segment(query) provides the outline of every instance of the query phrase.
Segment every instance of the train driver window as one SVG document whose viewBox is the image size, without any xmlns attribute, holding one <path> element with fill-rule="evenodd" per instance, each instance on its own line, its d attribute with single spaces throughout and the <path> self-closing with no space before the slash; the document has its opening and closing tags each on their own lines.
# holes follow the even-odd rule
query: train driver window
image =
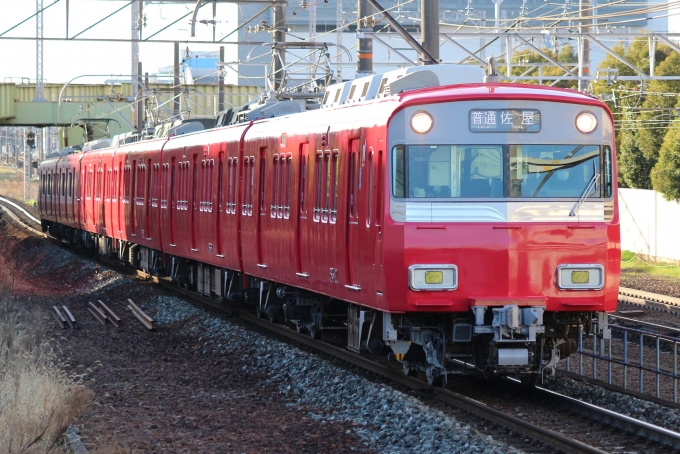
<svg viewBox="0 0 680 454">
<path fill-rule="evenodd" d="M 499 145 L 422 145 L 410 146 L 398 145 L 392 149 L 392 190 L 395 198 L 503 198 L 503 147 Z"/>
<path fill-rule="evenodd" d="M 601 197 L 601 148 L 595 145 L 513 145 L 509 145 L 510 173 L 510 197 L 564 198 Z"/>
</svg>

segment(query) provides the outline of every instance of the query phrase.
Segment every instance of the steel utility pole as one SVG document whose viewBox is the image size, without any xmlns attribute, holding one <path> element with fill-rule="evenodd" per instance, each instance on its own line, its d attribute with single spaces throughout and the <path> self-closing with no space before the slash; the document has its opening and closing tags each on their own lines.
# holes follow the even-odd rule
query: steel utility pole
<svg viewBox="0 0 680 454">
<path fill-rule="evenodd" d="M 37 10 L 36 19 L 36 88 L 34 102 L 45 102 L 44 93 L 43 55 L 43 0 L 36 0 L 36 6 Z"/>
<path fill-rule="evenodd" d="M 421 0 L 421 22 L 422 44 L 424 49 L 437 61 L 439 61 L 439 0 Z M 432 64 L 425 54 L 421 54 L 421 59 L 424 64 Z"/>
<path fill-rule="evenodd" d="M 367 76 L 373 74 L 373 39 L 364 35 L 364 33 L 369 33 L 373 31 L 373 9 L 368 0 L 358 0 L 358 17 L 359 21 L 357 25 L 358 37 L 357 73 L 356 76 L 358 78 Z"/>
<path fill-rule="evenodd" d="M 273 16 L 273 43 L 282 43 L 286 41 L 286 35 L 285 31 L 286 25 L 285 17 L 286 7 L 279 4 L 277 4 L 272 8 Z M 278 58 L 274 58 L 274 75 L 274 90 L 278 92 L 284 80 L 285 50 L 280 50 Z"/>
<path fill-rule="evenodd" d="M 131 4 L 131 75 L 131 96 L 135 97 L 138 93 L 139 87 L 139 41 L 141 40 L 142 18 L 142 10 L 143 12 L 142 0 L 133 0 Z M 138 130 L 143 126 L 139 124 L 137 112 L 138 108 L 135 104 L 132 108 L 133 127 Z"/>
<path fill-rule="evenodd" d="M 579 77 L 578 90 L 582 92 L 585 91 L 589 84 L 588 76 L 590 75 L 589 71 L 590 67 L 589 40 L 584 36 L 579 37 L 578 59 Z M 590 4 L 589 0 L 580 0 L 579 9 L 579 32 L 582 34 L 588 34 L 590 31 Z"/>
<path fill-rule="evenodd" d="M 220 67 L 218 74 L 218 112 L 224 111 L 224 67 Z M 225 50 L 224 46 L 220 46 L 219 51 L 219 62 L 223 64 L 225 56 L 224 52 Z"/>
<path fill-rule="evenodd" d="M 173 119 L 179 118 L 180 109 L 179 96 L 180 90 L 179 83 L 180 60 L 179 59 L 179 43 L 175 41 L 174 46 L 174 56 L 173 79 L 173 101 L 174 99 L 173 108 Z"/>
</svg>

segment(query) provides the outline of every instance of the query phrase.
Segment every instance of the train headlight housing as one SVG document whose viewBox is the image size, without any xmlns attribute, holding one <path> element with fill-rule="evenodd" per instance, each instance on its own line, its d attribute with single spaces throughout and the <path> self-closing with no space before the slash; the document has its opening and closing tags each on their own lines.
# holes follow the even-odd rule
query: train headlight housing
<svg viewBox="0 0 680 454">
<path fill-rule="evenodd" d="M 458 279 L 457 267 L 454 265 L 447 264 L 445 265 L 413 265 L 409 267 L 409 285 L 412 290 L 417 291 L 439 291 L 444 290 L 449 291 L 457 289 Z"/>
<path fill-rule="evenodd" d="M 414 114 L 411 119 L 411 127 L 415 132 L 420 134 L 424 134 L 428 132 L 432 129 L 433 123 L 433 119 L 431 115 L 426 112 L 421 111 Z"/>
<path fill-rule="evenodd" d="M 602 265 L 592 264 L 570 264 L 568 265 L 561 265 L 557 267 L 558 288 L 562 290 L 599 290 L 603 288 L 604 284 L 604 270 Z"/>
<path fill-rule="evenodd" d="M 589 112 L 581 112 L 576 118 L 576 127 L 581 133 L 588 134 L 594 131 L 597 126 L 597 119 L 593 113 Z"/>
</svg>

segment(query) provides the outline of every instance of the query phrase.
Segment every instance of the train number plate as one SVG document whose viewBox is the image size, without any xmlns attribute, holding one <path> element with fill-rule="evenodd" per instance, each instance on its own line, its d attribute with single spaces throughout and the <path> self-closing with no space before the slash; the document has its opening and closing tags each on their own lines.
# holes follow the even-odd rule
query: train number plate
<svg viewBox="0 0 680 454">
<path fill-rule="evenodd" d="M 469 130 L 472 132 L 481 132 L 483 133 L 496 132 L 536 133 L 541 131 L 541 118 L 540 111 L 535 109 L 474 109 L 469 111 Z"/>
</svg>

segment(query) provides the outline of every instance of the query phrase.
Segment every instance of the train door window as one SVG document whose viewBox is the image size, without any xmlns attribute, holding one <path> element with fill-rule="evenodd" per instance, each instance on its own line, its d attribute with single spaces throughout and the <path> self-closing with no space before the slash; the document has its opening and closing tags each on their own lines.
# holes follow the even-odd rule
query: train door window
<svg viewBox="0 0 680 454">
<path fill-rule="evenodd" d="M 207 170 L 208 168 L 206 160 L 202 160 L 201 165 L 201 177 L 200 192 L 199 211 L 204 212 L 202 211 L 207 211 L 207 192 L 206 188 L 207 182 Z"/>
<path fill-rule="evenodd" d="M 123 185 L 122 190 L 123 200 L 122 198 L 123 203 L 128 204 L 130 201 L 130 178 L 131 168 L 129 165 L 125 165 L 123 172 Z"/>
<path fill-rule="evenodd" d="M 290 216 L 290 208 L 292 196 L 292 156 L 290 153 L 287 158 L 287 163 L 286 176 L 287 174 L 285 189 L 285 199 L 283 216 L 287 220 Z"/>
<path fill-rule="evenodd" d="M 321 217 L 322 195 L 322 179 L 323 155 L 323 151 L 317 151 L 316 157 L 315 176 L 315 189 L 316 197 L 314 207 L 313 219 L 316 221 L 319 221 Z"/>
<path fill-rule="evenodd" d="M 111 200 L 111 196 L 113 193 L 113 172 L 111 168 L 107 170 L 105 170 L 106 179 L 106 183 L 105 183 L 107 190 L 106 196 L 105 197 L 105 201 L 110 202 Z M 105 168 L 106 169 L 106 165 Z"/>
<path fill-rule="evenodd" d="M 366 225 L 370 227 L 372 215 L 373 189 L 374 176 L 373 173 L 373 151 L 370 151 L 368 155 L 368 188 L 367 195 L 368 193 L 367 202 L 367 210 Z"/>
<path fill-rule="evenodd" d="M 232 204 L 233 194 L 235 190 L 234 169 L 234 158 L 228 158 L 227 163 L 227 197 L 226 208 L 225 212 L 228 214 L 230 213 L 234 213 Z"/>
<path fill-rule="evenodd" d="M 191 206 L 194 211 L 196 208 L 196 203 L 198 196 L 198 167 L 197 158 L 198 157 L 194 156 L 193 170 L 192 201 Z"/>
<path fill-rule="evenodd" d="M 248 216 L 252 216 L 253 212 L 253 203 L 255 187 L 255 157 L 251 155 L 250 160 L 249 174 L 250 176 L 249 180 L 248 197 Z"/>
<path fill-rule="evenodd" d="M 279 156 L 275 155 L 273 158 L 273 174 L 272 197 L 272 203 L 270 211 L 270 215 L 273 219 L 277 216 L 278 204 L 279 189 L 278 185 L 279 177 Z"/>
<path fill-rule="evenodd" d="M 383 169 L 382 156 L 383 158 L 383 151 L 379 149 L 376 165 L 375 188 L 374 192 L 375 196 L 375 225 L 378 226 L 381 224 L 382 209 L 382 205 Z"/>
<path fill-rule="evenodd" d="M 224 206 L 223 196 L 224 168 L 224 153 L 220 153 L 219 157 L 218 174 L 218 213 L 223 211 L 225 207 Z"/>
<path fill-rule="evenodd" d="M 51 196 L 51 171 L 47 176 L 47 195 L 50 196 Z"/>
<path fill-rule="evenodd" d="M 612 159 L 611 148 L 608 146 L 604 146 L 604 153 L 605 155 L 604 160 L 605 164 L 604 169 L 604 192 L 603 196 L 606 198 L 610 198 L 612 195 L 613 180 L 612 177 Z"/>
<path fill-rule="evenodd" d="M 213 199 L 212 194 L 213 186 L 214 164 L 214 158 L 209 161 L 208 181 L 207 188 L 207 196 L 206 200 L 207 202 L 208 212 L 213 212 Z"/>
<path fill-rule="evenodd" d="M 335 223 L 337 218 L 338 200 L 338 191 L 339 165 L 338 167 L 339 151 L 334 149 L 330 157 L 331 164 L 330 181 L 330 195 L 330 208 L 329 206 L 330 222 Z"/>
<path fill-rule="evenodd" d="M 279 185 L 277 203 L 277 218 L 283 218 L 283 214 L 285 201 L 287 172 L 286 171 L 286 159 L 283 153 L 280 158 L 279 179 Z"/>
<path fill-rule="evenodd" d="M 322 180 L 324 185 L 323 192 L 323 199 L 321 209 L 321 222 L 328 222 L 329 216 L 330 194 L 331 186 L 330 188 L 331 173 L 330 164 L 331 166 L 330 152 L 326 152 L 323 157 L 324 159 L 322 167 L 323 174 L 323 178 Z"/>
<path fill-rule="evenodd" d="M 168 190 L 169 191 L 168 195 L 168 199 L 170 202 L 169 206 L 171 210 L 175 207 L 176 203 L 176 189 L 177 191 L 176 182 L 176 165 L 175 158 L 172 158 L 171 162 L 170 177 L 170 184 Z"/>
<path fill-rule="evenodd" d="M 262 148 L 260 151 L 260 160 L 259 187 L 258 185 L 259 193 L 259 199 L 258 201 L 260 214 L 266 214 L 265 197 L 266 170 L 266 160 L 267 148 Z"/>
<path fill-rule="evenodd" d="M 65 197 L 66 195 L 66 174 L 67 173 L 63 172 L 61 174 L 61 197 Z"/>
<path fill-rule="evenodd" d="M 138 187 L 137 189 L 138 167 L 136 161 L 133 161 L 131 168 L 131 203 L 135 204 L 137 202 L 137 198 L 139 194 Z"/>
<path fill-rule="evenodd" d="M 350 146 L 350 150 L 348 166 L 349 185 L 348 186 L 348 209 L 349 217 L 353 219 L 356 217 L 356 192 L 355 188 L 356 182 L 356 145 L 357 141 L 353 140 Z"/>
<path fill-rule="evenodd" d="M 244 184 L 243 186 L 242 201 L 243 199 L 242 206 L 242 215 L 247 215 L 248 213 L 247 202 L 248 204 L 248 196 L 250 189 L 249 181 L 250 177 L 249 157 L 244 157 L 244 176 L 243 180 Z"/>
<path fill-rule="evenodd" d="M 169 163 L 163 163 L 161 173 L 160 196 L 160 209 L 167 209 L 168 191 L 168 183 Z"/>
<path fill-rule="evenodd" d="M 301 147 L 300 159 L 301 159 L 299 182 L 300 186 L 299 192 L 300 196 L 299 203 L 299 213 L 302 217 L 306 212 L 307 176 L 307 151 L 308 145 L 304 143 Z"/>
<path fill-rule="evenodd" d="M 59 175 L 57 172 L 55 175 L 55 196 L 58 197 L 59 197 Z"/>
<path fill-rule="evenodd" d="M 154 166 L 149 158 L 148 163 L 144 168 L 146 173 L 147 165 L 149 171 L 145 181 L 146 183 L 146 189 L 145 193 L 146 199 L 141 200 L 147 208 L 147 217 L 148 213 L 149 206 L 152 202 L 152 194 L 151 189 L 153 186 L 153 182 Z M 145 203 L 145 200 L 149 200 L 149 203 Z M 148 216 L 147 221 L 148 223 Z"/>
</svg>

